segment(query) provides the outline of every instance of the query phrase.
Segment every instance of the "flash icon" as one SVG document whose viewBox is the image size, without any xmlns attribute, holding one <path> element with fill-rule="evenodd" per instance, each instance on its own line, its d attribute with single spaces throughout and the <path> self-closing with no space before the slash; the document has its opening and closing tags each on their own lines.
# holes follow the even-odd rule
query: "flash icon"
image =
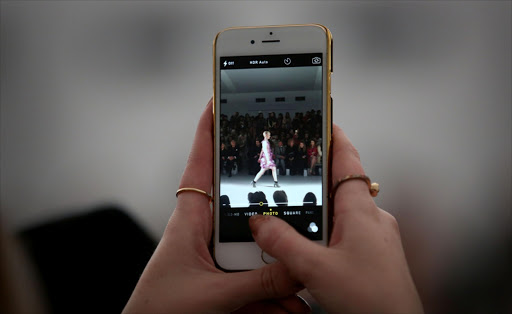
<svg viewBox="0 0 512 314">
<path fill-rule="evenodd" d="M 225 60 L 223 64 L 225 68 L 227 64 L 227 61 L 226 62 Z"/>
</svg>

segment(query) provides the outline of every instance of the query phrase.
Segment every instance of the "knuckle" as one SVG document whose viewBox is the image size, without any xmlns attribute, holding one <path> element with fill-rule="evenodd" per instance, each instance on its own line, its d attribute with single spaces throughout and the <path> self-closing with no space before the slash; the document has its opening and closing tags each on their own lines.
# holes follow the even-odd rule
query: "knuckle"
<svg viewBox="0 0 512 314">
<path fill-rule="evenodd" d="M 275 268 L 271 267 L 263 267 L 261 270 L 260 277 L 260 281 L 261 287 L 265 294 L 269 297 L 273 297 L 279 294 L 279 287 L 277 281 L 275 277 L 276 275 L 273 270 Z"/>
<path fill-rule="evenodd" d="M 398 234 L 400 233 L 399 226 L 399 225 L 396 219 L 394 218 L 396 217 L 391 216 L 390 221 L 390 225 L 393 231 Z"/>
<path fill-rule="evenodd" d="M 399 234 L 399 226 L 398 222 L 395 217 L 386 211 L 382 210 L 381 211 L 385 219 L 385 221 L 387 224 L 391 229 L 392 230 L 398 234 Z"/>
</svg>

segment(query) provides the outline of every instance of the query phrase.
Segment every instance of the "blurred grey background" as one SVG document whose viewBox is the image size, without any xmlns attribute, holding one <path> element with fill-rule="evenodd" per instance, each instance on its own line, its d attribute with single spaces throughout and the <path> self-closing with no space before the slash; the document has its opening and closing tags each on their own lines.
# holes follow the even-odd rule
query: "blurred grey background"
<svg viewBox="0 0 512 314">
<path fill-rule="evenodd" d="M 1 221 L 12 232 L 40 222 L 75 214 L 98 204 L 115 203 L 125 207 L 155 238 L 159 238 L 175 205 L 175 192 L 185 165 L 199 116 L 212 94 L 212 42 L 217 32 L 231 26 L 301 23 L 320 23 L 330 28 L 334 37 L 334 71 L 332 85 L 335 123 L 340 124 L 358 149 L 367 174 L 381 185 L 382 192 L 375 202 L 398 218 L 408 260 L 424 301 L 431 310 L 440 302 L 438 291 L 454 283 L 471 287 L 474 277 L 493 270 L 510 250 L 512 108 L 511 95 L 511 1 L 358 2 L 284 1 L 260 2 L 209 1 L 171 2 L 63 2 L 1 1 L 1 102 L 0 147 Z"/>
</svg>

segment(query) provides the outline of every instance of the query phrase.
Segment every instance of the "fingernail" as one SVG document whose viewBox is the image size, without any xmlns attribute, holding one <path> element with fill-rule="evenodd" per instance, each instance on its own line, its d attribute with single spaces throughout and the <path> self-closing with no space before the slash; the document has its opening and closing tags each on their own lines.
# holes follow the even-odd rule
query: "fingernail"
<svg viewBox="0 0 512 314">
<path fill-rule="evenodd" d="M 301 301 L 302 305 L 303 305 L 303 309 L 304 313 L 312 313 L 312 309 L 308 302 L 301 296 L 297 294 L 296 296 L 298 297 L 299 301 Z"/>
<path fill-rule="evenodd" d="M 268 220 L 269 216 L 265 216 L 258 214 L 254 215 L 252 215 L 249 219 L 249 223 L 253 236 L 256 236 L 260 225 L 261 224 L 266 221 Z"/>
</svg>

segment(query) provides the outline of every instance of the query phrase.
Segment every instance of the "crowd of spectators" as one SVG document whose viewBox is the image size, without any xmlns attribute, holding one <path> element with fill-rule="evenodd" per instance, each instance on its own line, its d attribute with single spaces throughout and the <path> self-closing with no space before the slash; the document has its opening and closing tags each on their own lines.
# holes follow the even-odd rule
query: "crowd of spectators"
<svg viewBox="0 0 512 314">
<path fill-rule="evenodd" d="M 285 175 L 288 168 L 290 175 L 302 174 L 306 168 L 309 175 L 315 175 L 318 171 L 317 166 L 321 159 L 321 132 L 322 118 L 321 111 L 310 110 L 303 113 L 298 111 L 292 119 L 289 112 L 276 114 L 270 111 L 265 118 L 264 113 L 260 112 L 256 115 L 241 115 L 236 111 L 231 117 L 221 114 L 220 121 L 221 163 L 222 171 L 230 176 L 245 169 L 251 175 L 255 174 L 261 169 L 258 160 L 260 156 L 262 135 L 263 131 L 271 131 L 271 137 L 269 141 L 274 155 L 276 166 L 279 170 L 279 175 Z"/>
</svg>

